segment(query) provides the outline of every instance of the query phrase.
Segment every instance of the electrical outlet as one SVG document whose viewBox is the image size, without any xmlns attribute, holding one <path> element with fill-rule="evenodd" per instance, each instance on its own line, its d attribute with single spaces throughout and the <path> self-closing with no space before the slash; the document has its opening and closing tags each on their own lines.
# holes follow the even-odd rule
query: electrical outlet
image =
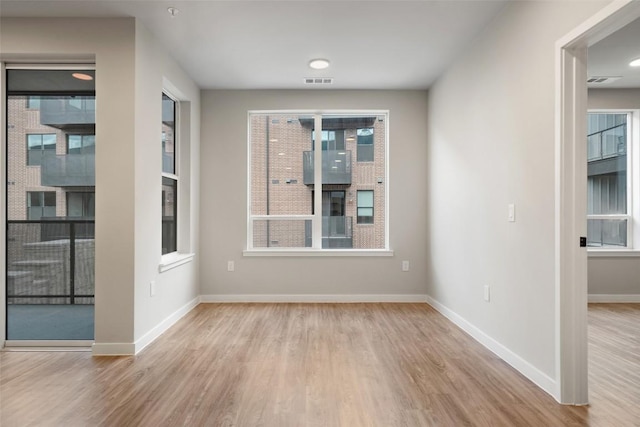
<svg viewBox="0 0 640 427">
<path fill-rule="evenodd" d="M 227 271 L 231 272 L 235 271 L 235 266 L 234 261 L 228 261 L 227 264 Z"/>
<path fill-rule="evenodd" d="M 404 260 L 403 262 L 402 260 L 402 271 L 406 272 L 409 271 L 410 267 L 409 262 L 408 260 Z"/>
<path fill-rule="evenodd" d="M 157 291 L 156 287 L 156 283 L 155 281 L 151 281 L 150 284 L 150 296 L 153 297 L 155 296 Z"/>
<path fill-rule="evenodd" d="M 484 287 L 484 300 L 487 302 L 491 301 L 490 300 L 490 286 L 486 285 Z"/>
</svg>

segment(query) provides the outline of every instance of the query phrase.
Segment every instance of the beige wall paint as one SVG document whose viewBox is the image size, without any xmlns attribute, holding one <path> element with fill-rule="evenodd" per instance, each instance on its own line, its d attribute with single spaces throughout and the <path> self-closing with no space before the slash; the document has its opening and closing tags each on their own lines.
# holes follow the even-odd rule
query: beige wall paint
<svg viewBox="0 0 640 427">
<path fill-rule="evenodd" d="M 556 363 L 555 214 L 555 149 L 554 134 L 555 42 L 606 4 L 595 2 L 509 2 L 491 24 L 430 89 L 429 115 L 428 186 L 429 255 L 428 292 L 433 298 L 502 346 L 530 377 L 547 383 L 549 392 L 553 393 L 556 376 Z M 507 207 L 512 202 L 516 207 L 516 222 L 507 222 Z M 491 301 L 486 303 L 483 298 L 484 285 L 491 286 Z"/>
<path fill-rule="evenodd" d="M 193 215 L 190 227 L 197 230 L 197 163 L 199 136 L 199 92 L 195 86 L 148 33 L 132 19 L 48 19 L 4 18 L 0 26 L 0 60 L 15 62 L 31 61 L 52 62 L 67 60 L 96 60 L 96 277 L 95 338 L 96 344 L 118 349 L 134 347 L 132 343 L 198 295 L 197 264 L 191 263 L 159 276 L 157 272 L 160 259 L 160 105 L 163 76 L 173 80 L 192 100 L 192 142 L 190 155 L 194 164 L 192 175 L 184 178 L 189 182 L 190 204 Z M 158 295 L 149 301 L 149 281 L 155 277 L 158 282 Z"/>
<path fill-rule="evenodd" d="M 423 91 L 343 91 L 321 90 L 293 91 L 240 91 L 206 90 L 202 92 L 202 146 L 201 235 L 206 237 L 200 243 L 202 295 L 236 295 L 316 295 L 425 294 L 426 264 L 426 181 L 426 139 L 427 93 Z M 247 208 L 247 111 L 252 110 L 275 110 L 280 109 L 372 109 L 389 110 L 390 220 L 390 244 L 394 257 L 243 257 L 242 251 L 246 246 Z M 410 272 L 401 272 L 401 260 L 410 260 Z M 235 272 L 227 272 L 227 260 L 235 260 Z"/>
<path fill-rule="evenodd" d="M 640 295 L 640 257 L 589 257 L 588 264 L 588 290 L 590 295 Z M 590 89 L 588 95 L 588 109 L 640 109 L 640 89 Z"/>
</svg>

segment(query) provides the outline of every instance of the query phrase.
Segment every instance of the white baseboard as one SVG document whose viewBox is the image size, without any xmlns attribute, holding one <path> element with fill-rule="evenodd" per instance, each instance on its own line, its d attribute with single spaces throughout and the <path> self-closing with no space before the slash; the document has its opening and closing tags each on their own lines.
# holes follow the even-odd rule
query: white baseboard
<svg viewBox="0 0 640 427">
<path fill-rule="evenodd" d="M 135 343 L 94 343 L 92 347 L 92 356 L 126 356 L 135 355 Z"/>
<path fill-rule="evenodd" d="M 200 303 L 218 303 L 222 302 L 233 303 L 249 303 L 253 302 L 258 303 L 324 303 L 349 303 L 382 302 L 408 303 L 427 302 L 427 294 L 364 294 L 350 295 L 302 294 L 247 294 L 231 295 L 227 294 L 225 295 L 204 295 L 200 296 Z"/>
<path fill-rule="evenodd" d="M 640 303 L 640 294 L 588 294 L 588 302 L 591 303 Z"/>
<path fill-rule="evenodd" d="M 488 349 L 514 368 L 542 389 L 555 398 L 557 393 L 557 384 L 555 380 L 544 373 L 491 337 L 451 310 L 427 295 L 427 303 Z"/>
<path fill-rule="evenodd" d="M 166 331 L 185 315 L 198 305 L 200 301 L 199 297 L 196 298 L 184 305 L 144 335 L 134 343 L 135 349 L 135 354 L 137 354 L 156 339 L 163 333 Z"/>
</svg>

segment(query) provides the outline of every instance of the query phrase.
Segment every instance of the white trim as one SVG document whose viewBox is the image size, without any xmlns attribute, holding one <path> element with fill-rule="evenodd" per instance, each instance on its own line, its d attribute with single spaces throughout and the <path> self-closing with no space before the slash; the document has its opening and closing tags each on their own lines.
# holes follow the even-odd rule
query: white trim
<svg viewBox="0 0 640 427">
<path fill-rule="evenodd" d="M 622 249 L 590 249 L 587 253 L 589 258 L 607 258 L 630 257 L 640 257 L 640 250 Z"/>
<path fill-rule="evenodd" d="M 94 343 L 92 347 L 92 356 L 131 356 L 135 355 L 135 343 Z"/>
<path fill-rule="evenodd" d="M 427 302 L 427 294 L 359 294 L 355 295 L 351 294 L 340 295 L 336 294 L 273 294 L 240 294 L 236 295 L 222 294 L 217 295 L 200 295 L 200 303 L 379 303 L 423 303 Z"/>
<path fill-rule="evenodd" d="M 585 123 L 587 107 L 586 92 L 586 49 L 634 20 L 640 16 L 640 2 L 631 0 L 616 0 L 606 6 L 556 42 L 555 50 L 556 66 L 555 128 L 556 190 L 555 234 L 556 340 L 556 375 L 557 389 L 554 395 L 559 402 L 570 404 L 583 404 L 588 402 L 587 333 L 586 315 L 587 305 L 586 250 L 577 247 L 577 237 L 586 235 L 586 192 L 582 190 L 586 176 L 586 128 Z"/>
<path fill-rule="evenodd" d="M 588 302 L 591 303 L 640 303 L 640 294 L 588 294 Z"/>
<path fill-rule="evenodd" d="M 177 310 L 145 334 L 134 343 L 135 349 L 135 354 L 137 354 L 145 348 L 175 324 L 183 317 L 197 306 L 201 299 L 197 297 L 192 300 Z"/>
<path fill-rule="evenodd" d="M 19 351 L 35 350 L 42 351 L 64 351 L 65 348 L 83 349 L 89 351 L 94 341 L 92 340 L 5 340 L 5 350 L 10 351 L 10 350 Z"/>
<path fill-rule="evenodd" d="M 390 228 L 389 169 L 390 161 L 389 156 L 390 110 L 386 109 L 373 110 L 361 109 L 315 110 L 281 110 L 247 110 L 247 209 L 246 213 L 247 225 L 245 256 L 254 256 L 254 252 L 261 254 L 265 250 L 277 252 L 277 256 L 310 256 L 303 248 L 304 254 L 299 254 L 297 248 L 254 248 L 253 223 L 256 220 L 312 220 L 312 233 L 314 237 L 321 235 L 321 220 L 322 216 L 321 209 L 316 209 L 315 215 L 252 215 L 252 176 L 251 141 L 252 137 L 251 130 L 251 122 L 252 116 L 288 115 L 303 116 L 312 116 L 314 120 L 314 127 L 317 131 L 312 136 L 315 148 L 314 153 L 314 182 L 320 182 L 322 161 L 322 151 L 320 130 L 323 116 L 329 116 L 340 115 L 356 117 L 361 115 L 384 116 L 385 142 L 385 162 L 384 193 L 385 205 L 384 210 L 385 214 L 384 219 L 384 251 L 390 252 Z M 314 238 L 311 249 L 318 251 L 330 251 L 321 247 L 322 239 Z M 322 197 L 321 192 L 316 192 L 314 200 L 314 206 L 321 206 Z M 364 253 L 352 256 L 364 256 Z"/>
<path fill-rule="evenodd" d="M 338 249 L 290 248 L 273 248 L 269 249 L 255 249 L 243 251 L 243 256 L 250 257 L 381 257 L 389 257 L 394 256 L 393 250 L 370 250 Z"/>
<path fill-rule="evenodd" d="M 431 297 L 427 295 L 427 303 L 482 345 L 522 374 L 539 387 L 554 397 L 557 387 L 556 381 L 552 378 L 532 365 L 524 359 L 476 327 L 468 321 L 453 311 Z"/>
<path fill-rule="evenodd" d="M 182 254 L 180 253 L 174 252 L 169 254 L 162 256 L 158 269 L 160 273 L 170 270 L 184 264 L 191 262 L 195 258 L 195 253 Z"/>
</svg>

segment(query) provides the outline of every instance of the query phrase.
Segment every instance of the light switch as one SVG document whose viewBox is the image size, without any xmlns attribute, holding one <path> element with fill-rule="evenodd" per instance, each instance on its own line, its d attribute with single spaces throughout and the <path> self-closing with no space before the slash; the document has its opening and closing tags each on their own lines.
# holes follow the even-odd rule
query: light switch
<svg viewBox="0 0 640 427">
<path fill-rule="evenodd" d="M 508 207 L 508 221 L 511 222 L 515 222 L 515 204 L 509 204 Z"/>
</svg>

